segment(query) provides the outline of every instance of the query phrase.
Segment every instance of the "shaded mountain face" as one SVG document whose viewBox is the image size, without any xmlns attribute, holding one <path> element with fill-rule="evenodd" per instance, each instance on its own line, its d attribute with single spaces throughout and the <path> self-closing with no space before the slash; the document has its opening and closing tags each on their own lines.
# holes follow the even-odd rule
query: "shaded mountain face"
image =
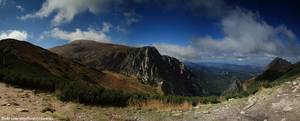
<svg viewBox="0 0 300 121">
<path fill-rule="evenodd" d="M 300 66 L 296 63 L 297 64 L 293 64 L 281 58 L 276 57 L 276 58 L 271 61 L 270 63 L 262 73 L 255 77 L 250 79 L 243 82 L 243 88 L 244 90 L 252 86 L 253 85 L 261 83 L 265 83 L 269 84 L 273 82 L 276 82 L 276 80 L 284 79 L 300 74 Z"/>
<path fill-rule="evenodd" d="M 60 56 L 47 50 L 31 44 L 27 42 L 10 39 L 0 40 L 0 80 L 13 80 L 18 79 L 23 81 L 24 83 L 28 80 L 36 80 L 38 84 L 40 80 L 42 84 L 43 83 L 55 83 L 51 81 L 86 81 L 95 84 L 100 85 L 105 88 L 108 89 L 120 90 L 128 92 L 156 93 L 156 89 L 137 83 L 135 78 L 131 77 L 127 77 L 120 75 L 108 72 L 103 72 L 86 66 L 66 58 Z M 29 81 L 27 85 L 30 85 Z M 44 87 L 47 88 L 52 88 L 50 87 Z"/>
<path fill-rule="evenodd" d="M 176 59 L 168 56 L 164 56 L 159 53 L 156 48 L 152 47 L 141 47 L 139 48 L 120 45 L 101 43 L 93 41 L 83 40 L 78 40 L 69 44 L 52 48 L 49 50 L 60 55 L 64 57 L 69 58 L 95 69 L 100 70 L 107 70 L 120 73 L 129 76 L 134 76 L 138 78 L 140 82 L 157 87 L 161 87 L 161 88 L 165 94 L 186 95 L 201 95 L 202 91 L 201 87 L 192 79 L 193 77 L 192 73 L 187 69 L 183 63 Z"/>
<path fill-rule="evenodd" d="M 257 80 L 272 81 L 276 79 L 284 74 L 290 69 L 291 69 L 292 65 L 293 64 L 281 58 L 277 58 L 279 57 L 276 58 L 268 65 L 266 70 L 260 75 L 255 79 Z"/>
<path fill-rule="evenodd" d="M 31 68 L 22 68 L 26 66 L 32 67 L 48 74 L 75 80 L 83 80 L 92 82 L 96 82 L 96 80 L 100 80 L 103 75 L 103 73 L 99 71 L 90 69 L 78 63 L 73 62 L 47 50 L 31 44 L 27 42 L 10 39 L 2 40 L 0 42 L 1 58 L 2 56 L 1 63 L 1 72 L 5 73 L 5 71 L 9 72 L 13 69 L 17 71 L 18 69 L 20 70 L 24 69 L 25 72 L 28 69 L 29 72 Z"/>
</svg>

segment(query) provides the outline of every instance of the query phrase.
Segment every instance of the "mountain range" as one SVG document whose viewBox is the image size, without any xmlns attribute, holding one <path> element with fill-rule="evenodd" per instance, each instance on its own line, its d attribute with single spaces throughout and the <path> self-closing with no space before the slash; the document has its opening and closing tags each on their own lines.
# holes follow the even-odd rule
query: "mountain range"
<svg viewBox="0 0 300 121">
<path fill-rule="evenodd" d="M 248 65 L 237 65 L 233 64 L 217 63 L 202 62 L 200 63 L 184 62 L 196 77 L 197 78 L 201 80 L 199 82 L 205 92 L 204 95 L 222 95 L 229 90 L 232 90 L 233 86 L 234 85 L 238 82 L 241 83 L 245 80 L 247 80 L 260 74 L 263 70 L 262 68 Z"/>
<path fill-rule="evenodd" d="M 148 46 L 142 47 L 132 47 L 121 45 L 97 42 L 86 40 L 77 40 L 65 45 L 55 47 L 48 50 L 34 45 L 27 42 L 10 39 L 0 40 L 1 71 L 0 69 L 1 80 L 9 82 L 16 78 L 23 81 L 17 83 L 23 83 L 30 85 L 26 80 L 32 80 L 42 88 L 55 88 L 53 82 L 63 80 L 78 80 L 87 82 L 91 84 L 99 85 L 110 90 L 118 90 L 126 92 L 136 92 L 148 94 L 194 96 L 200 96 L 223 95 L 229 92 L 246 90 L 254 84 L 268 82 L 272 83 L 277 82 L 276 80 L 297 75 L 300 71 L 299 63 L 293 64 L 281 58 L 275 58 L 268 66 L 266 70 L 256 67 L 245 65 L 224 64 L 216 63 L 202 63 L 182 62 L 176 58 L 165 55 L 161 55 L 155 47 Z M 51 85 L 50 87 L 44 87 Z"/>
</svg>

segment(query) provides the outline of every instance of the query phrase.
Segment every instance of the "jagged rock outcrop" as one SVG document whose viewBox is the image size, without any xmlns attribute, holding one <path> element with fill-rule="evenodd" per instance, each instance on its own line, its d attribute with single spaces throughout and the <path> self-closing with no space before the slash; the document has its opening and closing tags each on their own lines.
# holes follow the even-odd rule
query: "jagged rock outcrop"
<svg viewBox="0 0 300 121">
<path fill-rule="evenodd" d="M 83 40 L 78 40 L 64 46 L 60 46 L 50 49 L 51 51 L 68 58 L 74 59 L 80 63 L 87 65 L 92 68 L 99 70 L 107 70 L 124 74 L 130 76 L 136 76 L 142 83 L 161 87 L 165 94 L 188 95 L 200 95 L 202 94 L 200 85 L 196 84 L 192 77 L 192 73 L 186 68 L 184 64 L 175 58 L 170 57 L 161 55 L 156 48 L 147 46 L 138 48 L 136 47 L 131 47 L 120 45 L 101 43 L 93 41 Z"/>
<path fill-rule="evenodd" d="M 243 83 L 239 80 L 234 80 L 227 90 L 224 91 L 223 94 L 224 95 L 232 93 L 240 92 L 243 91 Z"/>
</svg>

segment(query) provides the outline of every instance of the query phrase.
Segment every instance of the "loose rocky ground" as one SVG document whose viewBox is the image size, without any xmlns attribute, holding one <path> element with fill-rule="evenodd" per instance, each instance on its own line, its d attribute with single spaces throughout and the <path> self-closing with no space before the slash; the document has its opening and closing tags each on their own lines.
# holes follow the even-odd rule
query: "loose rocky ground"
<svg viewBox="0 0 300 121">
<path fill-rule="evenodd" d="M 88 106 L 80 104 L 68 102 L 62 102 L 56 99 L 54 95 L 43 93 L 37 93 L 33 91 L 13 87 L 0 83 L 0 114 L 1 120 L 8 118 L 41 118 L 41 117 L 56 120 L 85 121 L 93 120 L 94 121 L 138 121 L 179 121 L 300 121 L 300 77 L 293 81 L 284 83 L 280 86 L 266 89 L 263 89 L 254 95 L 246 98 L 238 99 L 231 99 L 228 101 L 223 102 L 219 104 L 213 104 L 199 105 L 187 110 L 168 110 L 168 111 L 149 109 L 131 107 L 123 108 Z"/>
</svg>

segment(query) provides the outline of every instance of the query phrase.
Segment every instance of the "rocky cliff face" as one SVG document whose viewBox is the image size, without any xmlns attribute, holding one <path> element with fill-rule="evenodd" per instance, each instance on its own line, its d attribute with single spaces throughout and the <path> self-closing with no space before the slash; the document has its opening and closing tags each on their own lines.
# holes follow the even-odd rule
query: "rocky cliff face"
<svg viewBox="0 0 300 121">
<path fill-rule="evenodd" d="M 198 86 L 192 78 L 192 73 L 186 68 L 184 64 L 175 58 L 167 56 L 160 55 L 156 48 L 152 47 L 144 47 L 138 48 L 119 45 L 107 44 L 84 40 L 79 40 L 71 43 L 67 45 L 56 47 L 49 50 L 63 56 L 69 58 L 73 59 L 81 63 L 89 66 L 98 70 L 108 70 L 124 74 L 130 76 L 134 76 L 138 77 L 141 83 L 147 84 L 155 86 L 161 87 L 165 94 L 188 95 L 202 95 L 200 84 Z"/>
<path fill-rule="evenodd" d="M 235 80 L 231 83 L 233 84 L 230 84 L 229 88 L 223 92 L 223 95 L 230 94 L 230 93 L 234 93 L 238 92 L 243 91 L 243 85 L 241 81 L 239 80 Z"/>
</svg>

